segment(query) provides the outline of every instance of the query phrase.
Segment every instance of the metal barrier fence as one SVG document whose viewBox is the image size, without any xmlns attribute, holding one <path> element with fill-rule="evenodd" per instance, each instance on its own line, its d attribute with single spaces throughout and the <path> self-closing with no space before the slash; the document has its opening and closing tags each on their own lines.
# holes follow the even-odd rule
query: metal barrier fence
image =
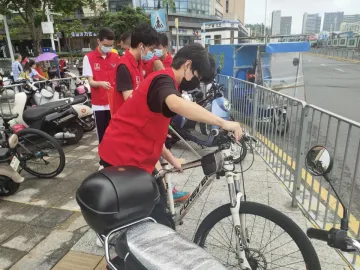
<svg viewBox="0 0 360 270">
<path fill-rule="evenodd" d="M 24 83 L 18 83 L 1 87 L 0 92 L 0 113 L 11 114 L 13 113 L 13 109 L 15 104 L 15 94 L 21 92 L 29 91 L 28 86 Z M 75 82 L 76 78 L 81 78 L 81 76 L 76 77 L 61 78 L 44 81 L 38 81 L 34 83 L 34 86 L 41 89 L 45 84 L 49 84 L 53 89 L 61 84 L 65 84 L 69 91 L 68 91 L 72 96 L 75 89 Z"/>
<path fill-rule="evenodd" d="M 218 75 L 218 82 L 225 85 L 225 95 L 232 103 L 231 115 L 244 127 L 251 131 L 253 135 L 259 138 L 259 143 L 256 149 L 259 154 L 292 194 L 292 203 L 295 207 L 298 203 L 320 228 L 329 229 L 334 226 L 339 227 L 343 209 L 331 191 L 327 182 L 321 177 L 313 177 L 305 170 L 305 157 L 308 150 L 313 146 L 322 145 L 328 149 L 334 158 L 334 167 L 330 176 L 337 191 L 349 209 L 349 231 L 354 237 L 360 238 L 359 222 L 360 214 L 360 123 L 353 121 L 312 105 L 307 104 L 303 101 L 251 83 L 230 77 Z M 356 255 L 343 254 L 353 266 L 356 262 Z"/>
<path fill-rule="evenodd" d="M 360 50 L 355 50 L 343 48 L 336 48 L 327 47 L 323 48 L 311 48 L 310 52 L 316 54 L 329 56 L 334 57 L 344 58 L 350 60 L 356 60 L 360 61 Z"/>
</svg>

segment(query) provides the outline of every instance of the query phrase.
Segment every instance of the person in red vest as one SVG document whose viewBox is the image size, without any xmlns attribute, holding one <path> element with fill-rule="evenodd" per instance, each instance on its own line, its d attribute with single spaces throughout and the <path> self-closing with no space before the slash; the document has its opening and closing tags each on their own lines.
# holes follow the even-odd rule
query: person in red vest
<svg viewBox="0 0 360 270">
<path fill-rule="evenodd" d="M 113 48 L 115 36 L 114 32 L 108 28 L 103 28 L 99 31 L 98 40 L 98 47 L 93 51 L 86 55 L 83 60 L 83 76 L 87 76 L 91 89 L 92 109 L 94 113 L 96 124 L 99 143 L 101 143 L 106 129 L 109 123 L 111 118 L 107 90 L 115 88 L 116 84 L 116 79 L 115 81 L 117 67 L 119 62 L 119 55 L 111 52 Z"/>
<path fill-rule="evenodd" d="M 122 51 L 120 55 L 123 56 L 126 50 L 130 49 L 131 39 L 131 35 L 132 31 L 127 31 L 123 33 L 120 38 L 120 46 L 122 50 Z"/>
<path fill-rule="evenodd" d="M 209 83 L 215 78 L 215 62 L 213 58 L 201 44 L 195 43 L 184 47 L 175 55 L 171 68 L 152 73 L 141 83 L 139 87 L 117 111 L 113 116 L 109 126 L 99 147 L 99 153 L 103 167 L 128 165 L 139 167 L 150 173 L 154 172 L 155 165 L 161 156 L 168 160 L 174 167 L 181 170 L 181 166 L 176 159 L 168 159 L 168 151 L 164 145 L 167 135 L 171 117 L 178 114 L 195 121 L 217 126 L 225 130 L 234 132 L 237 141 L 243 134 L 239 123 L 225 120 L 217 116 L 195 103 L 183 99 L 179 90 L 192 90 L 199 86 L 200 82 Z M 157 181 L 160 187 L 161 197 L 160 203 L 156 206 L 151 216 L 160 223 L 172 227 L 173 225 L 166 210 L 166 193 L 161 181 Z"/>
<path fill-rule="evenodd" d="M 133 30 L 131 36 L 131 46 L 120 59 L 119 65 L 117 69 L 116 78 L 116 90 L 113 94 L 113 110 L 112 114 L 116 113 L 119 108 L 123 105 L 125 101 L 133 92 L 133 90 L 137 90 L 140 84 L 143 80 L 142 60 L 146 61 L 151 59 L 153 56 L 153 51 L 157 43 L 158 33 L 147 23 L 136 26 Z"/>
<path fill-rule="evenodd" d="M 158 37 L 158 41 L 159 45 L 158 46 L 154 51 L 154 55 L 160 60 L 161 60 L 164 67 L 167 68 L 171 67 L 171 66 L 173 59 L 171 55 L 168 51 L 168 38 L 166 33 L 159 33 Z"/>
</svg>

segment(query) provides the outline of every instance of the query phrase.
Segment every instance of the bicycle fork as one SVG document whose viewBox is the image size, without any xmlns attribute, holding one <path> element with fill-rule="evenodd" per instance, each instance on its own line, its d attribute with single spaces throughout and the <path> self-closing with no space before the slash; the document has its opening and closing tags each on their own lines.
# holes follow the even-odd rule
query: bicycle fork
<svg viewBox="0 0 360 270">
<path fill-rule="evenodd" d="M 245 215 L 240 215 L 240 203 L 243 199 L 244 194 L 240 190 L 240 177 L 238 173 L 227 172 L 226 175 L 228 186 L 230 198 L 230 202 L 231 206 L 230 209 L 234 226 L 235 231 L 236 245 L 236 254 L 239 261 L 240 267 L 243 270 L 251 270 L 251 268 L 245 254 L 245 249 L 248 245 L 248 238 L 245 227 L 246 226 L 245 222 Z"/>
</svg>

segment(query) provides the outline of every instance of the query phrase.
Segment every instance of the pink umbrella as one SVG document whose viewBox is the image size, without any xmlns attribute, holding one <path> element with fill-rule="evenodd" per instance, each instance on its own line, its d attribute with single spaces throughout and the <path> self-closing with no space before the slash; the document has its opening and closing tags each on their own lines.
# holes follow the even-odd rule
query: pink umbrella
<svg viewBox="0 0 360 270">
<path fill-rule="evenodd" d="M 57 54 L 49 52 L 45 53 L 44 53 L 40 55 L 37 58 L 36 56 L 35 62 L 49 61 L 54 59 L 54 58 L 58 56 Z"/>
</svg>

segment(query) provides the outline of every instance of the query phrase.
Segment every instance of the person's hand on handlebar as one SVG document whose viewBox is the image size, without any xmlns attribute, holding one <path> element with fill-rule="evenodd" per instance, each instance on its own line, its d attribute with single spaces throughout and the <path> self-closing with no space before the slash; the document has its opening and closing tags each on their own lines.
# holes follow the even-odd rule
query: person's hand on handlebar
<svg viewBox="0 0 360 270">
<path fill-rule="evenodd" d="M 238 122 L 230 121 L 225 121 L 223 125 L 220 127 L 223 129 L 234 133 L 235 141 L 238 142 L 241 138 L 243 135 L 243 131 L 239 123 Z"/>
</svg>

